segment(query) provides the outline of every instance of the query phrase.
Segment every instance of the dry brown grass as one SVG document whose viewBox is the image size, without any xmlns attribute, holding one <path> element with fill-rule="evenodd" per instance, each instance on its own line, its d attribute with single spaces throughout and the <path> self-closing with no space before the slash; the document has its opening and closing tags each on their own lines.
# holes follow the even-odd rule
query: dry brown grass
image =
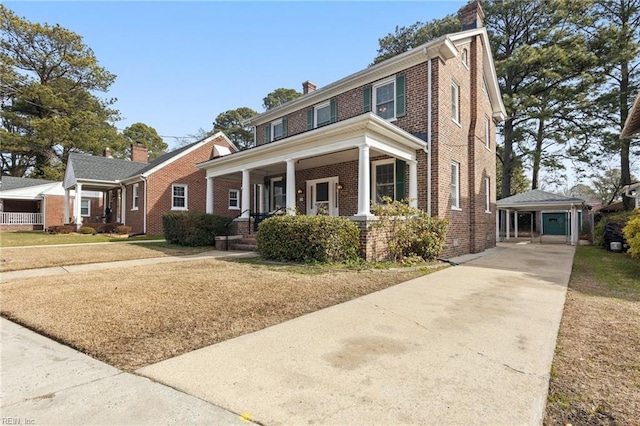
<svg viewBox="0 0 640 426">
<path fill-rule="evenodd" d="M 212 248 L 178 246 L 162 242 L 164 243 L 145 243 L 141 244 L 119 243 L 110 243 L 94 245 L 81 245 L 50 247 L 45 246 L 22 248 L 18 247 L 12 248 L 2 248 L 0 252 L 0 272 L 39 268 L 124 260 L 158 257 L 185 255 L 198 253 Z"/>
<path fill-rule="evenodd" d="M 576 254 L 554 360 L 545 420 L 545 425 L 640 425 L 640 262 L 622 254 L 611 253 L 592 247 L 580 247 Z"/>
<path fill-rule="evenodd" d="M 2 315 L 122 369 L 130 371 L 189 351 L 261 329 L 307 313 L 385 288 L 426 273 L 422 271 L 398 272 L 355 272 L 313 268 L 261 265 L 209 260 L 130 268 L 124 271 L 99 271 L 89 274 L 79 274 L 24 280 L 0 285 Z"/>
</svg>

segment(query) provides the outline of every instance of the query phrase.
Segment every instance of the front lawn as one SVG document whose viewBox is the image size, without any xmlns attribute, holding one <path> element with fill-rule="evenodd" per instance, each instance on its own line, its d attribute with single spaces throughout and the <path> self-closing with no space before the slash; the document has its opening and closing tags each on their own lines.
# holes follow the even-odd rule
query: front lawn
<svg viewBox="0 0 640 426">
<path fill-rule="evenodd" d="M 74 233 L 70 234 L 51 234 L 41 231 L 26 231 L 22 232 L 0 232 L 0 247 L 11 247 L 22 246 L 45 245 L 68 244 L 81 243 L 112 242 L 127 242 L 141 240 L 150 240 L 165 239 L 161 236 L 142 236 L 129 239 L 125 237 L 117 236 L 111 236 L 107 234 L 86 235 Z"/>
<path fill-rule="evenodd" d="M 640 261 L 624 254 L 608 252 L 593 246 L 578 246 L 576 253 L 552 368 L 548 400 L 544 424 L 549 425 L 617 424 L 624 425 L 638 424 L 640 409 Z"/>
<path fill-rule="evenodd" d="M 16 247 L 2 248 L 0 255 L 0 272 L 49 267 L 74 265 L 146 258 L 189 255 L 215 249 L 211 247 L 188 247 L 162 242 L 145 242 L 136 244 L 124 244 L 118 243 L 110 244 L 65 246 L 52 248 L 48 246 L 36 247 Z"/>
<path fill-rule="evenodd" d="M 71 346 L 96 358 L 128 371 L 254 331 L 391 286 L 427 273 L 427 269 L 407 271 L 337 271 L 333 268 L 314 268 L 311 274 L 304 268 L 211 260 L 195 260 L 188 262 L 135 267 L 122 270 L 108 270 L 23 280 L 0 285 L 1 315 Z"/>
</svg>

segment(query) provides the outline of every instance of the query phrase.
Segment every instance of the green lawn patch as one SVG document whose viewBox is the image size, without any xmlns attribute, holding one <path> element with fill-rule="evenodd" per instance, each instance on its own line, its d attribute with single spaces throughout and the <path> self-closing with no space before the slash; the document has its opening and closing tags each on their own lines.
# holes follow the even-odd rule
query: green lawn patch
<svg viewBox="0 0 640 426">
<path fill-rule="evenodd" d="M 16 247 L 21 246 L 44 245 L 69 244 L 84 243 L 115 242 L 128 242 L 142 240 L 150 240 L 165 239 L 161 236 L 142 236 L 130 238 L 118 236 L 117 237 L 106 234 L 87 235 L 79 234 L 51 234 L 41 231 L 21 231 L 17 232 L 4 232 L 0 233 L 0 247 Z"/>
</svg>

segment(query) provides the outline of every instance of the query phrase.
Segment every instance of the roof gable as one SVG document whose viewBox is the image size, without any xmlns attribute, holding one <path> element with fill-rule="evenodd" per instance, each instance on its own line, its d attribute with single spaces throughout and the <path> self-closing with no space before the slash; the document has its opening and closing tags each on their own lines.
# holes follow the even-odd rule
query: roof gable
<svg viewBox="0 0 640 426">
<path fill-rule="evenodd" d="M 68 188 L 80 180 L 111 182 L 116 183 L 139 171 L 147 165 L 147 163 L 141 163 L 118 159 L 84 154 L 73 153 L 69 155 L 65 177 L 64 187 Z"/>
</svg>

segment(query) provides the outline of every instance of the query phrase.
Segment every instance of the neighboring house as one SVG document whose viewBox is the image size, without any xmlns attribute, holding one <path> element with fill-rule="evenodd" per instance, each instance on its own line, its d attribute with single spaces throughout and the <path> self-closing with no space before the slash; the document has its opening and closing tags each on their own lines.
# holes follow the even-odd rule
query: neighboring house
<svg viewBox="0 0 640 426">
<path fill-rule="evenodd" d="M 2 176 L 0 182 L 0 231 L 43 230 L 51 226 L 63 224 L 64 216 L 64 190 L 61 182 L 47 180 Z M 101 215 L 103 210 L 101 194 L 92 192 L 84 192 L 81 202 L 81 216 L 90 218 Z M 74 200 L 74 194 L 71 194 L 70 201 Z"/>
<path fill-rule="evenodd" d="M 316 90 L 315 85 L 308 81 L 303 84 L 303 96 L 247 120 L 255 129 L 255 148 L 198 164 L 214 188 L 220 179 L 242 180 L 242 188 L 257 187 L 255 196 L 250 190 L 242 191 L 240 203 L 242 212 L 250 207 L 254 196 L 258 214 L 284 208 L 293 213 L 314 215 L 320 212 L 352 218 L 360 228 L 367 258 L 372 256 L 374 243 L 368 235 L 369 225 L 377 219 L 371 214 L 371 205 L 380 201 L 383 196 L 405 201 L 435 216 L 450 219 L 450 225 L 446 240 L 445 256 L 478 252 L 495 245 L 496 124 L 505 116 L 486 29 L 482 27 L 483 13 L 477 2 L 460 9 L 464 31 L 444 36 Z M 250 223 L 250 214 L 247 210 L 241 219 Z"/>
<path fill-rule="evenodd" d="M 105 195 L 105 206 L 104 219 L 108 222 L 122 223 L 131 227 L 133 233 L 142 233 L 152 235 L 162 235 L 162 216 L 169 211 L 205 211 L 205 195 L 207 190 L 204 172 L 196 168 L 195 164 L 235 152 L 237 149 L 223 133 L 217 133 L 209 137 L 161 156 L 149 163 L 147 150 L 141 145 L 131 146 L 131 161 L 112 158 L 107 148 L 103 157 L 81 154 L 70 154 L 64 178 L 65 197 L 69 197 L 72 190 L 82 195 L 86 191 L 99 191 Z M 225 199 L 212 212 L 234 218 L 239 212 L 239 206 L 234 206 L 231 198 L 239 192 L 239 184 L 228 181 L 221 181 L 212 195 L 218 200 Z M 79 203 L 74 203 L 72 209 L 65 210 L 65 222 L 74 223 L 78 226 L 91 221 L 82 220 Z"/>
</svg>

